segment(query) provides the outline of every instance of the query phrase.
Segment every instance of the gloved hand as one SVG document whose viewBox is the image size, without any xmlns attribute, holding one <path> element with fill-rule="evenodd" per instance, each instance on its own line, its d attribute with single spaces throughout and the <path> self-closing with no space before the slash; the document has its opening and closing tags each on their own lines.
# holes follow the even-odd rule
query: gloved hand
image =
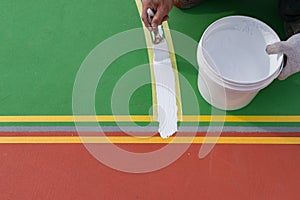
<svg viewBox="0 0 300 200">
<path fill-rule="evenodd" d="M 161 24 L 163 23 L 161 22 L 168 20 L 168 14 L 172 8 L 173 6 L 174 0 L 142 0 L 142 19 L 146 27 L 150 30 L 151 30 L 151 27 L 156 27 Z M 152 20 L 152 24 L 149 23 L 147 13 L 147 9 L 149 8 L 156 12 Z"/>
<path fill-rule="evenodd" d="M 289 38 L 287 41 L 278 42 L 267 46 L 266 50 L 268 54 L 277 54 L 282 53 L 286 55 L 287 56 L 287 60 L 286 65 L 278 77 L 279 80 L 283 80 L 295 73 L 300 71 L 300 33 L 298 33 Z"/>
</svg>

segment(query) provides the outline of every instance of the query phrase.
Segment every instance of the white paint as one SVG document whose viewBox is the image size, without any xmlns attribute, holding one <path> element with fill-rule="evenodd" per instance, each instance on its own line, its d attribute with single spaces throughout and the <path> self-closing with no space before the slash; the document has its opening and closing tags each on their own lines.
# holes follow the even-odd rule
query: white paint
<svg viewBox="0 0 300 200">
<path fill-rule="evenodd" d="M 230 80 L 240 82 L 254 82 L 262 79 L 268 76 L 270 71 L 268 55 L 264 51 L 266 44 L 262 37 L 252 37 L 246 33 L 236 30 L 228 28 L 230 29 L 221 30 L 216 33 L 211 34 L 204 43 L 204 48 L 208 54 L 213 60 L 212 68 L 217 72 L 223 77 Z"/>
<path fill-rule="evenodd" d="M 175 80 L 174 73 L 172 68 L 172 64 L 170 58 L 168 46 L 165 39 L 158 44 L 153 45 L 154 53 L 154 72 L 157 102 L 157 106 L 159 127 L 158 133 L 159 131 L 161 138 L 167 138 L 177 132 L 177 110 L 176 99 Z M 162 37 L 162 29 L 159 25 L 159 31 Z"/>
<path fill-rule="evenodd" d="M 206 29 L 200 41 L 198 48 L 197 57 L 199 66 L 198 87 L 201 94 L 205 100 L 216 107 L 227 110 L 233 110 L 241 108 L 247 105 L 256 95 L 258 91 L 270 84 L 279 74 L 282 68 L 283 55 L 268 55 L 265 51 L 266 45 L 280 41 L 276 33 L 268 26 L 262 22 L 253 18 L 242 16 L 233 16 L 223 18 L 215 22 Z"/>
</svg>

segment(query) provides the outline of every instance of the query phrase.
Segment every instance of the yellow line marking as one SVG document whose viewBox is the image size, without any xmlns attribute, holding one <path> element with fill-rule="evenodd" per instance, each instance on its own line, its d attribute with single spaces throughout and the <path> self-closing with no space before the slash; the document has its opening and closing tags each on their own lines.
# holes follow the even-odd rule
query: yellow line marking
<svg viewBox="0 0 300 200">
<path fill-rule="evenodd" d="M 81 144 L 85 143 L 104 144 L 112 143 L 117 144 L 170 144 L 168 143 L 177 144 L 201 144 L 205 143 L 228 144 L 300 144 L 300 137 L 218 137 L 176 137 L 167 139 L 163 139 L 159 137 L 142 138 L 122 136 L 106 137 L 89 137 L 67 136 L 39 137 L 41 136 L 35 137 L 23 136 L 21 137 L 0 137 L 0 144 Z"/>
<path fill-rule="evenodd" d="M 169 52 L 173 70 L 175 81 L 176 96 L 177 110 L 178 120 L 182 120 L 182 108 L 181 97 L 179 79 L 177 66 L 176 57 L 174 52 L 174 48 L 172 40 L 168 23 L 166 21 L 161 25 L 163 25 L 165 37 L 168 44 Z M 150 67 L 152 86 L 152 97 L 153 105 L 157 105 L 156 93 L 155 84 L 154 70 L 153 63 L 153 54 L 154 56 L 153 50 L 153 46 L 150 32 L 147 30 L 142 21 L 144 33 L 145 34 L 146 42 L 148 49 L 148 54 Z M 136 5 L 138 9 L 140 15 L 141 17 L 142 9 L 142 5 L 141 0 L 136 0 Z M 157 121 L 157 110 L 156 106 L 154 106 L 153 111 L 153 116 L 156 121 Z"/>
<path fill-rule="evenodd" d="M 152 99 L 153 105 L 156 105 L 157 105 L 156 93 L 155 80 L 154 73 L 153 58 L 154 52 L 153 52 L 151 35 L 150 33 L 144 25 L 143 25 L 143 29 L 145 37 L 148 53 L 149 62 L 150 68 L 151 79 L 152 85 Z M 138 8 L 139 16 L 141 16 L 142 10 L 142 5 L 141 0 L 135 0 L 137 8 Z M 153 107 L 153 117 L 157 122 L 157 108 L 154 106 Z M 142 19 L 141 22 L 143 24 Z"/>
<path fill-rule="evenodd" d="M 176 59 L 174 48 L 170 31 L 168 23 L 165 21 L 163 24 L 166 41 L 167 41 L 169 50 L 170 56 L 171 61 L 174 75 L 175 80 L 176 98 L 177 105 L 178 109 L 177 113 L 179 122 L 181 119 L 182 121 L 182 107 L 181 96 L 179 80 L 177 64 Z"/>
<path fill-rule="evenodd" d="M 114 116 L 108 115 L 86 116 L 73 116 L 68 116 L 0 116 L 0 122 L 76 122 L 135 122 L 154 122 L 157 120 L 153 116 L 143 115 L 134 115 L 130 116 L 126 115 L 118 115 Z M 182 117 L 181 122 L 242 122 L 240 123 L 249 122 L 300 122 L 300 116 L 212 116 L 206 115 L 200 116 L 186 115 Z"/>
<path fill-rule="evenodd" d="M 153 117 L 149 116 L 124 116 L 120 115 L 122 116 L 0 116 L 0 122 L 76 122 L 127 122 L 133 122 L 131 121 L 138 122 L 151 122 L 153 121 Z"/>
<path fill-rule="evenodd" d="M 300 122 L 300 116 L 230 116 L 226 115 L 228 116 L 183 116 L 183 122 L 223 122 L 221 121 L 228 122 Z"/>
</svg>

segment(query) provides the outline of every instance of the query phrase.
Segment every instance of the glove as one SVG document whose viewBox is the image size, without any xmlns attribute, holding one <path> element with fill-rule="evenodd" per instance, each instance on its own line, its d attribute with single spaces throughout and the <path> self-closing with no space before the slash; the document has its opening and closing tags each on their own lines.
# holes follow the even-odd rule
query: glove
<svg viewBox="0 0 300 200">
<path fill-rule="evenodd" d="M 272 44 L 267 46 L 266 50 L 268 54 L 278 54 L 282 53 L 286 55 L 287 59 L 286 65 L 285 66 L 282 71 L 278 77 L 279 80 L 284 80 L 291 75 L 296 73 L 300 71 L 300 33 L 298 33 L 289 38 L 287 41 L 283 41 Z"/>
</svg>

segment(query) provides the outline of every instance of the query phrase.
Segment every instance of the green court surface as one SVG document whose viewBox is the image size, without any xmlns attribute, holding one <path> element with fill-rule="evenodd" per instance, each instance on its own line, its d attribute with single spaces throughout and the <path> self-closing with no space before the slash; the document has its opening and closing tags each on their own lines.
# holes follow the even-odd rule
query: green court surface
<svg viewBox="0 0 300 200">
<path fill-rule="evenodd" d="M 135 1 L 102 0 L 68 1 L 57 0 L 49 1 L 17 1 L 1 0 L 0 5 L 0 81 L 0 116 L 72 116 L 72 95 L 74 82 L 78 71 L 83 61 L 97 45 L 116 34 L 137 28 L 143 28 Z M 121 88 L 118 81 L 131 70 L 138 66 L 149 63 L 148 50 L 144 48 L 131 51 L 116 58 L 105 71 L 99 82 L 95 96 L 96 115 L 135 115 L 152 116 L 152 91 L 150 65 L 142 77 L 132 77 L 132 82 L 142 79 L 149 84 L 137 85 L 138 89 L 126 100 L 126 90 L 119 94 L 115 94 L 114 98 L 128 102 L 124 109 L 111 109 L 113 92 L 117 88 Z M 255 17 L 267 23 L 278 33 L 281 38 L 285 39 L 282 26 L 282 22 L 278 16 L 277 1 L 268 0 L 260 1 L 231 0 L 226 2 L 219 0 L 208 0 L 200 6 L 187 10 L 173 9 L 170 14 L 169 26 L 171 30 L 175 30 L 188 36 L 198 42 L 202 34 L 209 24 L 222 17 L 230 15 L 246 15 Z M 300 73 L 284 81 L 275 80 L 270 86 L 260 92 L 248 106 L 240 110 L 223 113 L 232 116 L 275 116 L 300 116 L 300 109 L 298 105 L 300 101 Z M 197 84 L 198 71 L 188 61 L 177 55 L 176 57 L 179 76 L 183 115 L 209 115 L 214 114 L 211 110 L 211 106 L 203 100 L 198 91 Z M 229 122 L 225 125 L 263 126 L 299 126 L 299 121 L 289 122 L 273 120 L 275 122 Z M 57 125 L 72 125 L 72 123 L 63 122 L 47 123 L 38 123 L 34 122 L 22 123 L 4 121 L 0 125 L 34 125 L 38 124 Z M 186 92 L 183 77 L 188 81 L 196 97 L 196 102 Z M 175 53 L 185 47 L 179 41 L 173 38 Z M 194 45 L 185 51 L 194 52 L 191 58 L 196 62 L 196 50 Z M 144 39 L 144 32 L 140 30 L 140 36 L 137 40 Z M 111 48 L 107 51 L 108 56 L 115 49 Z M 111 125 L 116 123 L 110 122 L 103 125 Z"/>
</svg>

